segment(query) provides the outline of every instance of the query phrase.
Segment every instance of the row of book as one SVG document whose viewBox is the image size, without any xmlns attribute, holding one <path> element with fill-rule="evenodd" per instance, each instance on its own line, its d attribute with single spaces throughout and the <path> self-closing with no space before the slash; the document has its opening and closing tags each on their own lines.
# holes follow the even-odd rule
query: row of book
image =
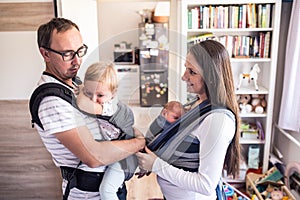
<svg viewBox="0 0 300 200">
<path fill-rule="evenodd" d="M 188 47 L 197 43 L 202 42 L 200 41 L 211 39 L 216 40 L 223 44 L 226 48 L 228 52 L 230 57 L 235 58 L 249 58 L 253 57 L 258 58 L 269 58 L 270 56 L 270 48 L 271 36 L 271 32 L 267 31 L 269 32 L 260 32 L 256 35 L 255 36 L 245 35 L 233 35 L 215 36 L 211 33 L 206 33 L 201 35 L 190 37 L 188 40 Z"/>
<path fill-rule="evenodd" d="M 217 6 L 211 5 L 205 5 L 195 6 L 188 9 L 188 29 L 228 28 L 267 28 L 271 27 L 272 4 L 245 4 L 241 5 L 231 5 L 225 6 L 221 5 Z"/>
</svg>

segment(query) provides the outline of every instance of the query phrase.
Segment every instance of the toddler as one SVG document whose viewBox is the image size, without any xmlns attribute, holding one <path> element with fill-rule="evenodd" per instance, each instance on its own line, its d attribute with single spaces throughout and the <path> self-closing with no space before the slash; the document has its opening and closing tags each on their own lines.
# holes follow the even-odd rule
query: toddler
<svg viewBox="0 0 300 200">
<path fill-rule="evenodd" d="M 77 103 L 80 109 L 88 114 L 96 116 L 96 120 L 99 127 L 101 135 L 93 135 L 94 139 L 98 141 L 105 140 L 128 139 L 134 135 L 133 127 L 134 121 L 133 114 L 130 108 L 118 101 L 115 97 L 118 85 L 117 76 L 113 64 L 109 63 L 97 63 L 90 66 L 87 70 L 85 74 L 83 88 L 77 98 Z M 101 199 L 106 200 L 118 200 L 117 191 L 124 184 L 124 180 L 130 179 L 134 172 L 137 166 L 137 161 L 135 156 L 131 156 L 121 161 L 111 164 L 107 168 L 99 188 Z"/>
</svg>

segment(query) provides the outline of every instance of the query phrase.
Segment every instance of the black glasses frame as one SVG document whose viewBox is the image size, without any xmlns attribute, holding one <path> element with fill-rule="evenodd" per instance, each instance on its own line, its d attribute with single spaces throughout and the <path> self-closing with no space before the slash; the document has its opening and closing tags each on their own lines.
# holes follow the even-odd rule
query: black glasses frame
<svg viewBox="0 0 300 200">
<path fill-rule="evenodd" d="M 63 61 L 68 62 L 66 61 L 70 61 L 74 59 L 76 54 L 77 54 L 77 56 L 81 58 L 82 57 L 87 54 L 86 53 L 88 48 L 88 46 L 84 44 L 82 44 L 84 45 L 79 48 L 78 49 L 77 51 L 69 50 L 70 51 L 60 52 L 55 50 L 49 47 L 43 46 L 42 47 L 47 50 L 58 54 L 62 56 Z M 73 53 L 73 57 L 72 55 L 71 59 L 65 60 L 65 55 L 68 53 Z M 80 50 L 83 50 L 81 49 L 85 49 L 84 54 L 84 55 L 80 56 L 79 53 Z"/>
</svg>

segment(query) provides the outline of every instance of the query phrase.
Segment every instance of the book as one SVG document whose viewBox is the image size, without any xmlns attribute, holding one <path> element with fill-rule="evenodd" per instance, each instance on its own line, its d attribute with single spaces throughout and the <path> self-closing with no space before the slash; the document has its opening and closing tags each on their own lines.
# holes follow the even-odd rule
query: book
<svg viewBox="0 0 300 200">
<path fill-rule="evenodd" d="M 269 58 L 270 57 L 269 53 L 271 52 L 269 52 L 270 46 L 270 39 L 271 35 L 270 37 L 271 33 L 269 32 L 268 31 L 265 35 L 264 48 L 264 56 L 265 58 Z"/>
<path fill-rule="evenodd" d="M 266 4 L 266 16 L 265 18 L 266 24 L 265 23 L 266 27 L 267 28 L 271 27 L 271 4 Z"/>
<path fill-rule="evenodd" d="M 264 47 L 265 43 L 264 45 L 265 41 L 265 34 L 261 32 L 259 34 L 260 39 L 259 42 L 260 40 L 259 45 L 259 56 L 260 58 L 264 58 L 265 57 L 264 53 L 264 49 L 265 45 Z"/>
<path fill-rule="evenodd" d="M 259 4 L 257 8 L 257 26 L 258 28 L 262 28 L 262 4 Z"/>
<path fill-rule="evenodd" d="M 266 21 L 266 5 L 262 5 L 261 14 L 261 28 L 267 28 Z"/>
<path fill-rule="evenodd" d="M 203 29 L 203 20 L 204 14 L 203 16 L 204 12 L 203 14 L 204 8 L 204 6 L 199 6 L 199 22 L 200 20 L 199 27 L 201 29 Z"/>
<path fill-rule="evenodd" d="M 246 26 L 248 28 L 252 28 L 252 4 L 247 4 L 247 11 Z"/>
<path fill-rule="evenodd" d="M 203 34 L 198 35 L 190 37 L 189 37 L 187 41 L 188 43 L 192 43 L 195 44 L 200 42 L 204 40 L 206 40 L 210 38 L 214 38 L 214 37 L 213 33 L 205 33 Z"/>
<path fill-rule="evenodd" d="M 191 29 L 192 27 L 192 14 L 191 10 L 188 10 L 188 29 Z"/>
<path fill-rule="evenodd" d="M 254 4 L 253 3 L 251 7 L 252 9 L 252 28 L 256 28 L 257 26 L 257 20 L 256 5 Z"/>
<path fill-rule="evenodd" d="M 199 9 L 200 8 L 196 7 L 191 9 L 192 15 L 192 29 L 198 29 L 199 27 Z"/>
<path fill-rule="evenodd" d="M 243 5 L 242 6 L 242 23 L 241 21 L 242 25 L 241 28 L 246 28 L 246 24 L 247 12 L 247 5 L 245 4 Z"/>
</svg>

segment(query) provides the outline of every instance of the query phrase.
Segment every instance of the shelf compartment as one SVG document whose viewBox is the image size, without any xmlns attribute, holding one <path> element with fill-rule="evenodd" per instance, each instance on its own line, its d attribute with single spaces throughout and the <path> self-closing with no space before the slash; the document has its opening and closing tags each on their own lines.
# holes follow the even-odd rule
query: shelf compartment
<svg viewBox="0 0 300 200">
<path fill-rule="evenodd" d="M 264 140 L 258 139 L 246 139 L 241 137 L 240 140 L 240 144 L 263 144 L 266 142 Z"/>
</svg>

